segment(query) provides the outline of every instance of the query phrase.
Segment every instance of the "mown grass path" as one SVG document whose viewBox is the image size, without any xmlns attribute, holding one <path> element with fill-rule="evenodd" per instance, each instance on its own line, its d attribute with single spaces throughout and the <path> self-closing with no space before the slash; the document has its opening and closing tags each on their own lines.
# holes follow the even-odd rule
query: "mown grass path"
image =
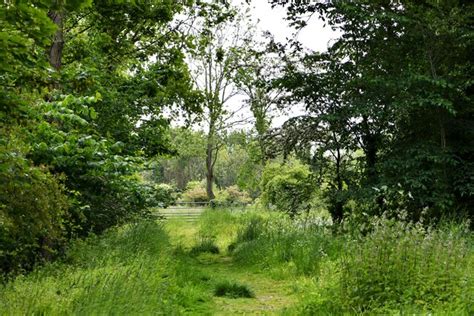
<svg viewBox="0 0 474 316">
<path fill-rule="evenodd" d="M 297 297 L 293 292 L 291 280 L 281 280 L 275 279 L 270 276 L 264 271 L 258 271 L 239 266 L 226 252 L 225 249 L 220 249 L 222 253 L 218 254 L 202 253 L 189 262 L 193 265 L 192 269 L 210 277 L 213 281 L 226 280 L 231 281 L 246 285 L 255 293 L 255 298 L 235 298 L 219 297 L 213 296 L 208 313 L 214 315 L 269 315 L 279 314 L 286 308 L 296 303 Z M 166 227 L 172 243 L 174 247 L 183 247 L 188 251 L 199 238 L 199 224 L 174 219 L 167 222 Z M 216 241 L 220 248 L 226 247 L 226 241 L 221 239 Z"/>
</svg>

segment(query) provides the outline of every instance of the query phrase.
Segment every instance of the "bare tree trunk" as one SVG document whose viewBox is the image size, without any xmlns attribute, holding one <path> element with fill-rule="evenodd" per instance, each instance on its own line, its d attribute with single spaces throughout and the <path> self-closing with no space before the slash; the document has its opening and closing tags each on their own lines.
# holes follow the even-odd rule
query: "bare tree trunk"
<svg viewBox="0 0 474 316">
<path fill-rule="evenodd" d="M 214 167 L 214 152 L 213 143 L 212 141 L 213 135 L 209 134 L 208 137 L 206 155 L 206 171 L 207 169 L 206 178 L 206 189 L 207 195 L 209 200 L 213 200 L 215 197 L 213 190 L 214 175 L 213 171 Z"/>
<path fill-rule="evenodd" d="M 215 140 L 216 132 L 215 127 L 216 121 L 215 119 L 216 117 L 212 110 L 210 112 L 209 128 L 207 136 L 206 161 L 206 190 L 208 198 L 210 201 L 214 199 L 215 195 L 213 191 L 214 175 L 214 165 L 217 158 L 216 155 L 216 147 Z"/>
<path fill-rule="evenodd" d="M 57 25 L 57 30 L 53 38 L 53 41 L 48 53 L 49 63 L 50 61 L 51 66 L 55 68 L 56 70 L 60 70 L 61 66 L 62 57 L 62 53 L 64 45 L 63 26 L 64 13 L 60 11 L 49 11 L 48 14 L 49 18 Z"/>
</svg>

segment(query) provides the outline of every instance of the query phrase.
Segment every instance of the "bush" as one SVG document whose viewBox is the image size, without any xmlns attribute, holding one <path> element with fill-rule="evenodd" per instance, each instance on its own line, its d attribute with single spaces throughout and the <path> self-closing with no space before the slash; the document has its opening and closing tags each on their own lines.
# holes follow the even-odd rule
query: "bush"
<svg viewBox="0 0 474 316">
<path fill-rule="evenodd" d="M 238 187 L 234 185 L 226 188 L 218 193 L 216 199 L 213 200 L 214 205 L 219 206 L 245 205 L 251 202 L 252 200 L 247 192 L 241 191 Z"/>
<path fill-rule="evenodd" d="M 188 202 L 208 202 L 209 200 L 207 194 L 207 192 L 205 186 L 202 182 L 194 181 L 192 181 L 188 183 L 188 184 L 185 191 L 182 195 L 182 200 Z"/>
<path fill-rule="evenodd" d="M 146 213 L 149 206 L 149 188 L 133 175 L 139 170 L 142 159 L 121 154 L 125 146 L 122 142 L 115 142 L 100 136 L 94 128 L 93 121 L 96 115 L 91 105 L 101 99 L 98 93 L 95 97 L 80 97 L 52 95 L 53 101 L 40 104 L 36 110 L 37 121 L 29 136 L 33 145 L 28 155 L 36 165 L 48 165 L 50 171 L 54 174 L 65 174 L 65 184 L 69 192 L 73 193 L 74 203 L 71 217 L 78 232 L 81 236 L 85 236 L 91 232 L 99 233 L 112 226 L 123 223 L 138 216 Z"/>
<path fill-rule="evenodd" d="M 154 194 L 153 198 L 154 202 L 155 203 L 161 207 L 167 207 L 170 205 L 174 204 L 176 201 L 175 189 L 170 185 L 162 183 L 154 186 Z"/>
<path fill-rule="evenodd" d="M 52 258 L 64 244 L 65 238 L 65 229 L 68 224 L 68 211 L 70 204 L 65 194 L 65 189 L 58 177 L 54 177 L 45 166 L 38 167 L 33 166 L 31 161 L 25 158 L 22 143 L 11 134 L 5 138 L 1 137 L 0 146 L 0 273 L 17 273 L 23 270 L 31 270 L 35 264 L 42 260 Z"/>
<path fill-rule="evenodd" d="M 311 180 L 311 173 L 308 167 L 296 161 L 292 161 L 291 163 L 282 165 L 275 163 L 268 164 L 264 169 L 261 182 L 261 188 L 262 192 L 261 199 L 262 203 L 269 209 L 274 209 L 288 213 L 292 217 L 301 211 L 310 209 L 310 203 L 314 190 L 314 185 Z"/>
</svg>

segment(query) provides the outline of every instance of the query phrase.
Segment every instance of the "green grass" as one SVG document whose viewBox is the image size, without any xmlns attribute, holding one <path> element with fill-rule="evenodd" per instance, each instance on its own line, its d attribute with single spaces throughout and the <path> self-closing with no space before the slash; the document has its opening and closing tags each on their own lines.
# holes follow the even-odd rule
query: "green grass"
<svg viewBox="0 0 474 316">
<path fill-rule="evenodd" d="M 281 216 L 274 215 L 265 217 L 256 217 L 249 219 L 246 226 L 240 227 L 232 253 L 234 259 L 239 265 L 259 268 L 276 278 L 285 279 L 296 278 L 295 289 L 300 294 L 300 304 L 287 310 L 289 314 L 355 314 L 374 313 L 378 314 L 421 313 L 454 313 L 467 316 L 474 312 L 474 277 L 474 251 L 472 233 L 468 229 L 466 224 L 441 225 L 436 228 L 426 228 L 421 225 L 383 218 L 373 219 L 368 233 L 339 234 L 330 227 L 300 220 L 293 221 Z"/>
<path fill-rule="evenodd" d="M 338 233 L 318 216 L 300 217 L 293 221 L 283 215 L 271 212 L 218 210 L 205 210 L 197 223 L 186 222 L 176 218 L 162 224 L 149 221 L 132 224 L 110 230 L 100 237 L 93 236 L 85 240 L 75 242 L 63 260 L 40 268 L 27 275 L 18 277 L 0 288 L 0 314 L 10 315 L 25 314 L 114 314 L 121 315 L 156 314 L 256 314 L 318 315 L 349 314 L 440 314 L 471 315 L 474 311 L 474 252 L 472 232 L 461 224 L 448 223 L 435 229 L 382 218 L 372 221 L 371 226 L 362 233 L 352 229 L 349 233 Z"/>
<path fill-rule="evenodd" d="M 222 297 L 223 296 L 231 298 L 253 298 L 256 296 L 250 288 L 246 285 L 243 285 L 235 282 L 227 281 L 221 281 L 215 285 L 214 294 L 216 296 Z"/>
<path fill-rule="evenodd" d="M 84 241 L 77 241 L 63 263 L 55 263 L 37 270 L 26 276 L 19 276 L 16 280 L 5 285 L 0 291 L 0 310 L 5 314 L 148 314 L 162 313 L 167 314 L 189 310 L 205 310 L 203 302 L 208 301 L 210 296 L 199 278 L 199 272 L 191 269 L 181 257 L 171 255 L 171 249 L 167 235 L 160 224 L 149 222 L 113 229 L 100 237 L 92 237 Z"/>
<path fill-rule="evenodd" d="M 192 247 L 190 251 L 191 255 L 195 256 L 199 254 L 204 253 L 219 254 L 220 251 L 218 247 L 215 243 L 213 238 L 202 238 L 199 242 L 199 243 Z"/>
</svg>

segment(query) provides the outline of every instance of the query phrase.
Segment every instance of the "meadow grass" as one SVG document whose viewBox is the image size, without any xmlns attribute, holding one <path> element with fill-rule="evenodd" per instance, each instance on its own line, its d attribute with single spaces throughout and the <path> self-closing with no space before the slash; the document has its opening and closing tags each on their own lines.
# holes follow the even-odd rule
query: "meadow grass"
<svg viewBox="0 0 474 316">
<path fill-rule="evenodd" d="M 305 214 L 293 220 L 282 214 L 252 209 L 245 211 L 215 209 L 205 211 L 196 224 L 175 219 L 167 221 L 165 225 L 157 222 L 145 221 L 110 230 L 100 237 L 95 236 L 75 242 L 63 260 L 40 268 L 27 275 L 18 277 L 0 287 L 0 315 L 29 314 L 114 314 L 121 315 L 156 314 L 231 314 L 280 313 L 291 315 L 378 314 L 398 315 L 405 314 L 474 315 L 474 255 L 473 234 L 464 223 L 445 223 L 435 228 L 386 218 L 376 218 L 362 230 L 354 229 L 339 231 L 333 228 L 328 220 L 318 214 Z"/>
<path fill-rule="evenodd" d="M 474 251 L 472 234 L 466 223 L 455 223 L 441 224 L 436 228 L 385 218 L 375 218 L 372 222 L 369 231 L 339 233 L 324 222 L 297 220 L 290 220 L 284 216 L 277 215 L 262 217 L 256 215 L 248 220 L 247 225 L 239 228 L 233 252 L 234 260 L 242 265 L 255 266 L 268 271 L 276 278 L 286 278 L 297 277 L 300 286 L 301 302 L 298 307 L 291 309 L 289 313 L 304 314 L 352 314 L 377 313 L 387 314 L 410 313 L 453 313 L 463 315 L 472 315 L 474 310 Z"/>
<path fill-rule="evenodd" d="M 202 280 L 200 274 L 186 263 L 186 257 L 172 256 L 168 238 L 161 224 L 153 222 L 143 222 L 138 224 L 129 225 L 108 231 L 104 236 L 89 238 L 83 241 L 77 241 L 69 252 L 64 262 L 58 262 L 41 268 L 26 276 L 21 276 L 0 288 L 0 312 L 5 315 L 30 314 L 44 314 L 48 315 L 67 314 L 174 314 L 191 310 L 208 310 L 203 302 L 209 301 L 210 294 Z"/>
</svg>

